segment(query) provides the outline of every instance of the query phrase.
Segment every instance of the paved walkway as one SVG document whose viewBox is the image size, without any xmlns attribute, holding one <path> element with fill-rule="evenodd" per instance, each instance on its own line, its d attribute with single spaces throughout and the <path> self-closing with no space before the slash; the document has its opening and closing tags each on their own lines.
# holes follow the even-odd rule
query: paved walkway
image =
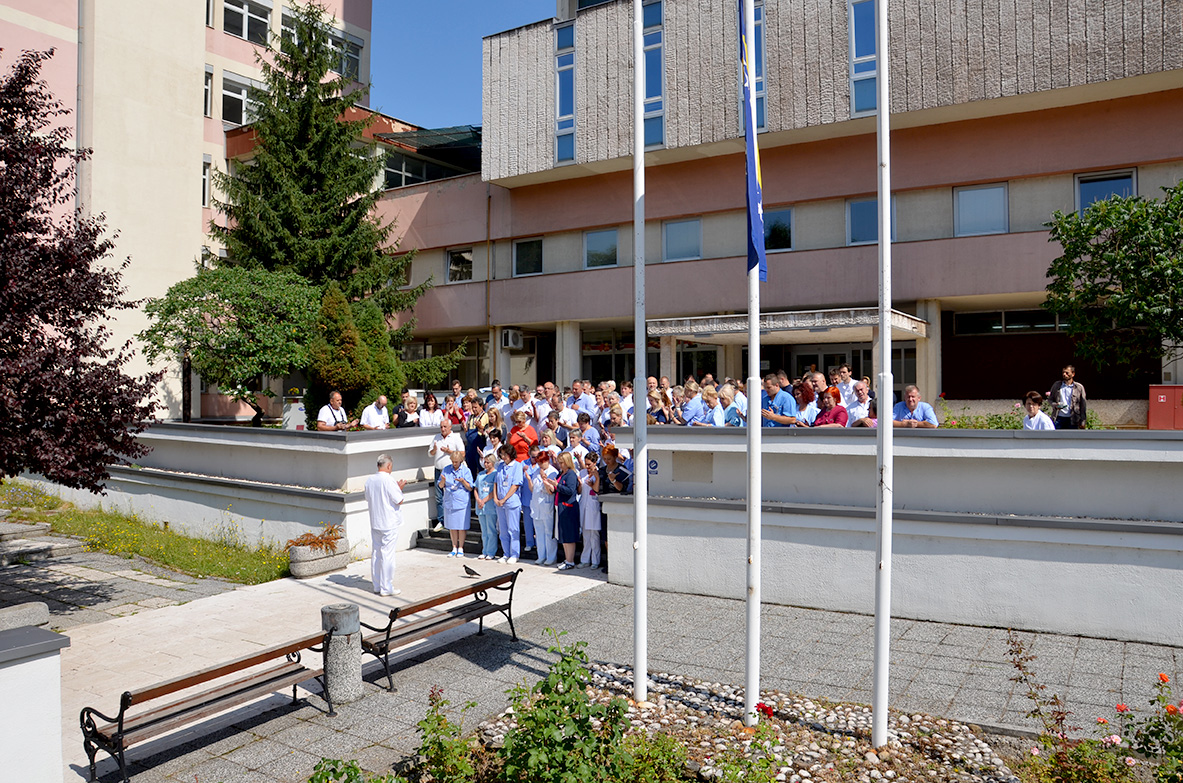
<svg viewBox="0 0 1183 783">
<path fill-rule="evenodd" d="M 45 602 L 49 608 L 51 629 L 68 632 L 78 627 L 177 604 L 235 589 L 238 585 L 213 578 L 196 578 L 163 569 L 139 558 L 127 559 L 107 554 L 84 552 L 26 564 L 16 564 L 0 568 L 0 607 L 32 601 Z"/>
<path fill-rule="evenodd" d="M 366 696 L 328 719 L 318 695 L 294 705 L 278 694 L 256 705 L 131 752 L 136 783 L 203 780 L 254 783 L 305 781 L 320 757 L 356 759 L 369 771 L 384 772 L 418 745 L 414 725 L 423 716 L 429 687 L 439 684 L 453 703 L 476 700 L 467 726 L 505 708 L 506 690 L 519 681 L 538 678 L 550 663 L 545 627 L 570 631 L 569 638 L 587 640 L 592 658 L 632 664 L 632 589 L 603 583 L 598 572 L 579 571 L 563 574 L 525 564 L 515 601 L 516 643 L 502 623 L 474 638 L 475 626 L 455 630 L 399 655 L 395 694 L 379 686 L 381 667 L 368 662 Z M 317 629 L 320 605 L 342 601 L 359 603 L 364 621 L 378 618 L 392 603 L 437 593 L 461 582 L 459 563 L 438 553 L 415 551 L 399 554 L 401 597 L 379 601 L 369 590 L 366 562 L 353 564 L 346 572 L 306 582 L 283 580 L 75 629 L 63 658 L 63 740 L 69 783 L 86 776 L 76 713 L 83 704 L 113 708 L 120 691 L 183 673 Z M 893 708 L 947 715 L 967 722 L 1030 728 L 1027 701 L 1009 680 L 1004 630 L 899 620 L 893 623 L 891 686 Z M 762 686 L 828 699 L 869 702 L 873 651 L 872 617 L 778 606 L 763 608 Z M 1183 671 L 1183 648 L 1041 634 L 1023 634 L 1041 682 L 1063 697 L 1085 727 L 1098 715 L 1110 715 L 1115 702 L 1144 703 L 1160 671 L 1176 679 Z M 674 671 L 716 682 L 743 683 L 744 607 L 740 601 L 652 592 L 649 600 L 651 669 Z M 472 560 L 464 561 L 489 576 L 507 568 Z M 99 766 L 105 780 L 115 780 L 109 758 Z"/>
</svg>

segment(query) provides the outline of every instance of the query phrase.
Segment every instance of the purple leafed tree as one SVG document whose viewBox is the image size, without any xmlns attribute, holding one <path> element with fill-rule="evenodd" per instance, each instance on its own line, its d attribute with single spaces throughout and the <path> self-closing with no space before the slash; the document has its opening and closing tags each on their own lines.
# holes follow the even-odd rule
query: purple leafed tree
<svg viewBox="0 0 1183 783">
<path fill-rule="evenodd" d="M 110 331 L 103 325 L 110 312 L 137 306 L 123 298 L 121 275 L 128 262 L 111 267 L 112 238 L 106 237 L 103 217 L 86 217 L 72 209 L 75 167 L 86 155 L 68 147 L 70 131 L 58 123 L 69 112 L 55 99 L 40 76 L 41 64 L 54 54 L 50 52 L 24 52 L 7 74 L 0 74 L 0 475 L 7 477 L 30 471 L 67 486 L 101 493 L 109 465 L 140 456 L 148 451 L 136 438 L 157 406 L 151 395 L 160 373 L 131 378 L 121 370 L 132 354 L 130 342 L 117 349 L 109 348 Z"/>
</svg>

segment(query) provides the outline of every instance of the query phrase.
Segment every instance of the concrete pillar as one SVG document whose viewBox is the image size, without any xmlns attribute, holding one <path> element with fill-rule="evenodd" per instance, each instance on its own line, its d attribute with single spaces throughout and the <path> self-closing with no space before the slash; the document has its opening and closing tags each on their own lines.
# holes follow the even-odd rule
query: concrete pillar
<svg viewBox="0 0 1183 783">
<path fill-rule="evenodd" d="M 491 327 L 489 335 L 490 357 L 490 369 L 491 373 L 490 384 L 494 379 L 500 380 L 504 388 L 508 389 L 514 381 L 510 376 L 511 372 L 510 365 L 510 352 L 501 348 L 501 329 L 497 327 Z"/>
<path fill-rule="evenodd" d="M 670 378 L 671 386 L 679 384 L 679 380 L 676 376 L 676 338 L 669 336 L 664 336 L 660 338 L 660 375 Z"/>
<path fill-rule="evenodd" d="M 737 345 L 727 345 L 722 347 L 722 360 L 720 364 L 720 375 L 723 377 L 729 377 L 740 379 L 745 378 L 745 369 L 742 365 L 742 354 L 743 346 Z"/>
<path fill-rule="evenodd" d="M 941 369 L 941 317 L 940 302 L 937 298 L 917 301 L 917 315 L 928 322 L 926 338 L 917 338 L 917 382 L 923 399 L 932 402 L 943 391 Z"/>
<path fill-rule="evenodd" d="M 61 728 L 62 722 L 61 674 L 60 650 L 70 645 L 70 638 L 39 627 L 22 626 L 0 631 L 0 692 L 5 693 L 5 709 L 0 712 L 0 733 L 11 752 L 4 754 L 5 780 L 44 781 L 59 779 L 63 761 Z M 71 740 L 78 735 L 78 720 L 75 712 Z M 114 700 L 108 699 L 104 707 L 114 707 Z"/>
<path fill-rule="evenodd" d="M 325 679 L 330 697 L 333 705 L 352 703 L 363 696 L 361 636 L 358 605 L 351 604 L 333 604 L 322 607 L 322 628 L 326 633 L 332 630 L 332 635 L 324 647 L 323 655 Z"/>
<path fill-rule="evenodd" d="M 576 321 L 562 321 L 556 323 L 556 373 L 557 377 L 553 379 L 556 386 L 560 389 L 577 377 L 582 378 L 582 343 L 580 323 Z"/>
</svg>

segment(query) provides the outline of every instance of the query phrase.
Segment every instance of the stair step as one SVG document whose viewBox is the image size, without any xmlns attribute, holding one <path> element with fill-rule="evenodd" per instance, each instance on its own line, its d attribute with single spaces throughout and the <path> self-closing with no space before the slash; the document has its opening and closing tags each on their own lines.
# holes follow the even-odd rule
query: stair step
<svg viewBox="0 0 1183 783">
<path fill-rule="evenodd" d="M 84 548 L 83 542 L 75 539 L 47 537 L 32 539 L 11 539 L 0 542 L 0 567 L 18 563 L 33 562 L 82 552 Z"/>
<path fill-rule="evenodd" d="M 48 534 L 51 526 L 47 523 L 25 523 L 0 521 L 0 541 L 36 537 Z"/>
</svg>

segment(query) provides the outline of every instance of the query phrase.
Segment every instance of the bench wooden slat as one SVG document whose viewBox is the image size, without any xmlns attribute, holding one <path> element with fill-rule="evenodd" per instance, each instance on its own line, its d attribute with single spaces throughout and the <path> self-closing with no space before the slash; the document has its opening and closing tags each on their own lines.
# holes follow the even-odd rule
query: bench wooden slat
<svg viewBox="0 0 1183 783">
<path fill-rule="evenodd" d="M 125 733 L 149 724 L 156 720 L 193 709 L 206 703 L 220 699 L 259 684 L 309 670 L 301 663 L 286 662 L 277 667 L 220 685 L 210 690 L 195 694 L 125 718 L 124 723 Z M 117 724 L 110 723 L 98 730 L 108 736 L 117 729 Z"/>
<path fill-rule="evenodd" d="M 472 595 L 477 592 L 513 582 L 517 571 L 512 571 L 445 593 L 403 606 L 398 607 L 398 616 L 401 617 L 418 613 L 455 600 Z"/>
<path fill-rule="evenodd" d="M 318 634 L 255 652 L 237 659 L 154 685 L 138 691 L 131 691 L 131 704 L 141 703 L 234 673 L 316 645 L 324 642 L 324 633 Z"/>
<path fill-rule="evenodd" d="M 302 668 L 297 670 L 238 691 L 222 694 L 218 699 L 209 699 L 191 704 L 188 709 L 169 716 L 161 716 L 150 724 L 124 732 L 123 743 L 125 747 L 158 736 L 181 726 L 189 724 L 231 708 L 319 676 L 320 672 Z"/>
<path fill-rule="evenodd" d="M 506 604 L 494 604 L 487 601 L 474 601 L 437 614 L 419 618 L 396 625 L 391 629 L 389 645 L 384 631 L 363 638 L 363 647 L 372 648 L 379 652 L 398 647 L 439 632 L 442 628 L 425 632 L 437 626 L 444 625 L 449 628 L 461 625 L 483 616 L 505 610 Z"/>
</svg>

